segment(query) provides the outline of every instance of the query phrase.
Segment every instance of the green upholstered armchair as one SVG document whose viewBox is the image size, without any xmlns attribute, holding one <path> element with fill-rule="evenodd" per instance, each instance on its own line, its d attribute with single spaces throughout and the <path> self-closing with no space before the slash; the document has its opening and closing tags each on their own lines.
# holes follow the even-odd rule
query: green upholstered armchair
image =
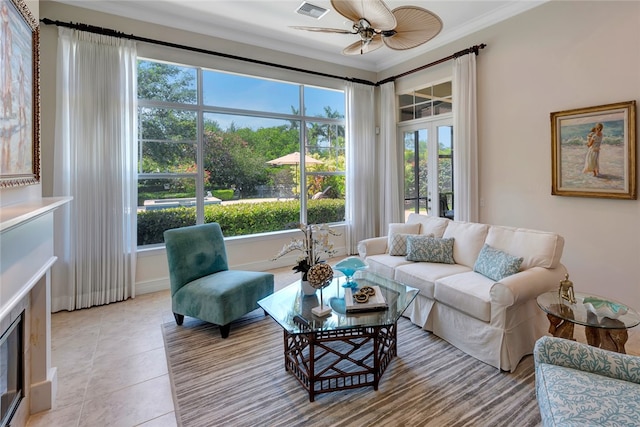
<svg viewBox="0 0 640 427">
<path fill-rule="evenodd" d="M 204 321 L 219 325 L 222 337 L 228 338 L 231 322 L 258 308 L 257 301 L 273 293 L 274 289 L 274 274 L 249 271 L 229 270 L 223 234 L 218 223 L 205 224 L 166 230 L 164 234 L 170 276 L 172 308 L 177 325 L 182 325 L 185 316 L 194 317 Z"/>
</svg>

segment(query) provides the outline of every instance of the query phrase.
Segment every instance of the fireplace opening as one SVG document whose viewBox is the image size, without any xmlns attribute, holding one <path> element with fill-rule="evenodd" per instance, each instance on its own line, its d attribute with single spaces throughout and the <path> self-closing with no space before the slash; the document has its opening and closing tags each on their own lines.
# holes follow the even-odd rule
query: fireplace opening
<svg viewBox="0 0 640 427">
<path fill-rule="evenodd" d="M 23 390 L 24 367 L 23 354 L 23 326 L 24 310 L 20 315 L 0 337 L 0 427 L 8 426 L 11 419 L 24 395 Z"/>
</svg>

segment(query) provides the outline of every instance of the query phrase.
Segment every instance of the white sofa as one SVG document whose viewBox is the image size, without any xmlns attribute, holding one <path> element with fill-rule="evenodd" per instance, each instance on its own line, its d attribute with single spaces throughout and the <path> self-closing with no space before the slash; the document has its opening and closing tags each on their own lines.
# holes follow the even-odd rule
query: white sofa
<svg viewBox="0 0 640 427">
<path fill-rule="evenodd" d="M 536 304 L 538 294 L 557 289 L 567 270 L 560 262 L 565 240 L 559 234 L 525 229 L 457 221 L 411 213 L 404 225 L 390 225 L 390 234 L 411 234 L 432 235 L 437 238 L 453 238 L 453 264 L 408 261 L 405 256 L 389 255 L 389 236 L 362 240 L 358 246 L 359 255 L 369 264 L 369 270 L 416 288 L 421 292 L 404 313 L 412 322 L 437 335 L 468 354 L 501 370 L 514 371 L 523 356 L 532 354 L 536 340 L 547 333 L 548 323 L 545 314 Z M 523 258 L 518 272 L 496 281 L 473 270 L 484 244 L 510 255 Z M 398 233 L 398 226 L 405 228 Z M 413 229 L 406 233 L 408 227 Z"/>
</svg>

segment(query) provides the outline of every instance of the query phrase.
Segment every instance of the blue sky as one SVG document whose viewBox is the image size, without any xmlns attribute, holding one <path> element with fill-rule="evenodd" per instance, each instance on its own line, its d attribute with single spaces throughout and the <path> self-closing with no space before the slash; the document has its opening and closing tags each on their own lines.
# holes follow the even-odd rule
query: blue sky
<svg viewBox="0 0 640 427">
<path fill-rule="evenodd" d="M 297 111 L 299 108 L 299 85 L 271 80 L 259 79 L 238 75 L 209 71 L 205 71 L 203 80 L 204 104 L 232 108 L 292 114 L 292 105 Z M 337 91 L 320 88 L 305 86 L 305 102 L 307 115 L 316 116 L 324 115 L 324 106 L 330 106 L 344 116 L 344 93 Z M 249 126 L 253 128 L 272 125 L 272 120 L 262 125 L 259 119 L 247 117 L 244 123 L 239 122 L 238 117 L 234 116 L 233 120 L 237 126 Z M 228 123 L 218 122 L 225 129 L 231 123 L 231 117 Z"/>
</svg>

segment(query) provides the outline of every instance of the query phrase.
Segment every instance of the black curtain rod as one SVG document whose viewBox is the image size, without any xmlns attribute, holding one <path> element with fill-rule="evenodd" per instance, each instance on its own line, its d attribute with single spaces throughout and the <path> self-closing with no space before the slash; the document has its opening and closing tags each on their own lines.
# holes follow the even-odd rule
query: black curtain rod
<svg viewBox="0 0 640 427">
<path fill-rule="evenodd" d="M 147 38 L 125 33 L 111 29 L 85 24 L 69 22 L 65 22 L 44 18 L 39 21 L 47 25 L 53 25 L 66 27 L 92 33 L 133 40 L 175 48 L 242 61 L 310 74 L 325 77 L 339 79 L 367 85 L 376 86 L 392 81 L 396 79 L 433 66 L 472 52 L 478 55 L 479 49 L 483 49 L 486 45 L 485 44 L 477 45 L 431 63 L 398 75 L 387 78 L 379 82 L 375 83 L 362 79 L 338 76 L 269 62 L 203 49 L 164 41 Z"/>
<path fill-rule="evenodd" d="M 433 62 L 411 70 L 382 80 L 376 83 L 376 86 L 378 86 L 408 75 L 420 71 L 461 56 L 472 53 L 475 53 L 476 56 L 479 55 L 479 50 L 485 48 L 487 44 L 481 43 L 483 44 L 478 45 L 462 50 L 444 58 L 442 58 Z"/>
</svg>

